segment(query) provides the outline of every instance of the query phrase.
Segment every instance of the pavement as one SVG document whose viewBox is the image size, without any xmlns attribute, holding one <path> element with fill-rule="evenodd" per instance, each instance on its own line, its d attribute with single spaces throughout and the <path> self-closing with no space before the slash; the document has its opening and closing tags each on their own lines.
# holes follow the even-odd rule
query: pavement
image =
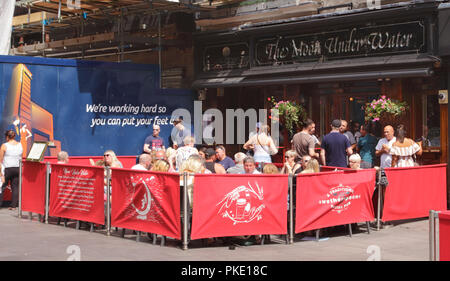
<svg viewBox="0 0 450 281">
<path fill-rule="evenodd" d="M 167 239 L 161 247 L 159 237 L 155 246 L 146 236 L 141 236 L 140 242 L 136 242 L 136 235 L 130 229 L 122 239 L 120 231 L 113 231 L 112 236 L 107 236 L 105 230 L 97 230 L 90 232 L 88 227 L 75 228 L 75 222 L 69 222 L 67 226 L 57 225 L 56 220 L 52 218 L 48 224 L 40 222 L 36 213 L 30 218 L 26 211 L 20 220 L 16 212 L 3 207 L 0 211 L 0 261 L 63 261 L 70 260 L 93 261 L 365 261 L 370 260 L 393 261 L 429 261 L 429 235 L 427 218 L 397 222 L 392 227 L 378 230 L 371 228 L 369 235 L 365 228 L 365 224 L 360 224 L 360 231 L 354 231 L 351 238 L 343 225 L 321 235 L 321 241 L 308 241 L 309 236 L 297 235 L 293 244 L 286 244 L 284 238 L 273 234 L 270 242 L 263 245 L 241 246 L 236 246 L 234 250 L 225 245 L 218 243 L 205 247 L 199 240 L 190 242 L 189 250 L 182 250 L 180 242 L 172 239 Z"/>
</svg>

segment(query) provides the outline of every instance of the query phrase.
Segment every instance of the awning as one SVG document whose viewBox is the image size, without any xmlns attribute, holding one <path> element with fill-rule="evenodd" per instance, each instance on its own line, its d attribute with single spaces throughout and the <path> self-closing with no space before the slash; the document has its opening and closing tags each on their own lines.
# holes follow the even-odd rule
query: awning
<svg viewBox="0 0 450 281">
<path fill-rule="evenodd" d="M 441 60 L 439 58 L 422 54 L 410 54 L 404 55 L 351 59 L 340 60 L 324 62 L 313 62 L 284 66 L 257 67 L 247 70 L 221 72 L 213 74 L 207 74 L 194 81 L 192 88 L 215 88 L 287 84 L 293 84 L 327 82 L 389 78 L 418 77 L 425 77 L 433 75 L 433 63 Z"/>
<path fill-rule="evenodd" d="M 375 71 L 359 72 L 339 73 L 292 76 L 284 77 L 262 78 L 235 77 L 225 78 L 200 79 L 193 82 L 193 88 L 219 88 L 232 87 L 255 86 L 260 86 L 282 84 L 290 84 L 313 83 L 339 81 L 362 80 L 372 79 L 387 78 L 418 77 L 424 77 L 431 76 L 433 72 L 432 68 L 415 68 L 411 69 L 385 70 Z"/>
</svg>

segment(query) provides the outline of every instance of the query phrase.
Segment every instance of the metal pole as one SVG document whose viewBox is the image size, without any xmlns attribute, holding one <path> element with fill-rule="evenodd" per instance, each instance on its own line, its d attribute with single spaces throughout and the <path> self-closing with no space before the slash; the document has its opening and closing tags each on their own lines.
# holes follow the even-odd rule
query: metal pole
<svg viewBox="0 0 450 281">
<path fill-rule="evenodd" d="M 50 179 L 51 167 L 50 163 L 47 162 L 46 165 L 46 178 L 45 203 L 45 223 L 48 224 L 49 210 L 49 201 L 50 183 Z"/>
<path fill-rule="evenodd" d="M 22 202 L 21 204 L 22 198 L 22 169 L 23 165 L 22 160 L 21 158 L 19 161 L 19 190 L 18 207 L 18 217 L 21 218 L 22 218 Z"/>
<path fill-rule="evenodd" d="M 183 215 L 184 219 L 183 224 L 183 234 L 182 249 L 187 251 L 188 247 L 188 205 L 189 207 L 188 200 L 187 181 L 187 174 L 185 171 L 183 174 Z"/>
<path fill-rule="evenodd" d="M 439 238 L 440 237 L 439 230 L 440 232 L 439 223 L 439 211 L 436 211 L 435 214 L 435 251 L 435 259 L 436 261 L 440 261 L 440 246 L 439 248 L 440 243 Z"/>
<path fill-rule="evenodd" d="M 293 180 L 294 176 L 293 174 L 289 174 L 288 180 L 289 192 L 289 219 L 290 223 L 289 224 L 289 244 L 293 244 L 294 240 L 294 236 L 293 219 L 294 221 L 293 210 L 294 206 L 293 201 Z"/>
<path fill-rule="evenodd" d="M 111 192 L 110 191 L 111 171 L 109 167 L 106 167 L 107 177 L 107 186 L 106 184 L 107 191 L 106 189 L 107 201 L 106 220 L 107 236 L 110 236 L 111 234 L 110 208 L 111 208 L 110 195 Z"/>
<path fill-rule="evenodd" d="M 431 210 L 429 212 L 429 260 L 431 261 L 435 261 L 435 236 L 434 217 L 434 212 L 435 211 Z"/>
<path fill-rule="evenodd" d="M 380 223 L 381 205 L 381 188 L 382 188 L 380 184 L 379 185 L 381 178 L 381 170 L 378 170 L 378 200 L 377 217 L 377 231 L 381 230 L 380 229 Z"/>
</svg>

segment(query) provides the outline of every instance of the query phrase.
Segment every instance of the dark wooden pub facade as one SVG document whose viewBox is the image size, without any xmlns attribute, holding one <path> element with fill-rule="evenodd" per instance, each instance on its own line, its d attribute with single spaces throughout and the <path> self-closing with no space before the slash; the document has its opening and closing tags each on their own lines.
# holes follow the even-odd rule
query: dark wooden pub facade
<svg viewBox="0 0 450 281">
<path fill-rule="evenodd" d="M 196 78 L 193 87 L 207 93 L 203 98 L 203 109 L 216 108 L 222 111 L 225 117 L 225 109 L 272 108 L 267 98 L 273 96 L 278 100 L 291 100 L 302 104 L 316 124 L 316 133 L 321 137 L 329 132 L 331 120 L 338 118 L 364 123 L 364 104 L 385 95 L 390 98 L 408 102 L 409 109 L 403 120 L 407 129 L 408 137 L 415 139 L 424 135 L 430 140 L 421 158 L 422 164 L 449 163 L 448 120 L 448 104 L 447 99 L 450 77 L 450 3 L 432 1 L 393 4 L 374 10 L 365 9 L 327 15 L 318 15 L 281 21 L 250 24 L 237 29 L 219 32 L 201 32 L 194 36 L 196 64 L 195 68 Z M 242 150 L 241 145 L 226 145 L 229 155 Z M 381 136 L 381 130 L 375 134 Z"/>
</svg>

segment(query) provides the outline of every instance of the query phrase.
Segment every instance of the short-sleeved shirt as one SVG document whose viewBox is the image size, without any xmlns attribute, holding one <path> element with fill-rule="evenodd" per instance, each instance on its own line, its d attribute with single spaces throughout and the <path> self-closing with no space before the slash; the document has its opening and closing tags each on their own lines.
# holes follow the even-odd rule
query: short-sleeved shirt
<svg viewBox="0 0 450 281">
<path fill-rule="evenodd" d="M 383 153 L 380 158 L 380 167 L 382 168 L 391 167 L 392 159 L 392 155 L 391 155 L 388 153 Z M 389 148 L 391 148 L 393 143 L 397 142 L 396 141 L 396 137 L 393 137 L 393 139 L 389 141 L 385 138 L 383 138 L 379 140 L 377 146 L 374 148 L 377 150 L 381 150 L 383 144 L 387 144 Z"/>
<path fill-rule="evenodd" d="M 165 147 L 165 143 L 163 138 L 159 136 L 157 137 L 150 135 L 145 140 L 145 144 L 147 144 L 149 145 L 149 149 L 164 149 Z"/>
<path fill-rule="evenodd" d="M 221 164 L 225 169 L 226 170 L 231 167 L 235 166 L 235 162 L 228 156 L 227 156 L 222 160 L 220 161 L 216 160 L 216 163 Z"/>
<path fill-rule="evenodd" d="M 321 146 L 321 148 L 325 150 L 326 164 L 327 166 L 342 167 L 347 167 L 347 154 L 346 152 L 347 148 L 351 146 L 349 141 L 347 137 L 342 134 L 338 132 L 331 132 L 324 136 Z"/>
<path fill-rule="evenodd" d="M 175 141 L 179 148 L 180 147 L 184 146 L 184 139 L 189 136 L 190 136 L 191 133 L 190 132 L 187 128 L 182 129 L 184 130 L 178 130 L 176 129 L 174 134 L 175 135 L 171 136 L 171 139 L 174 143 Z"/>
<path fill-rule="evenodd" d="M 350 131 L 347 131 L 342 134 L 345 135 L 348 139 L 350 143 L 350 145 L 352 145 L 356 143 L 356 141 L 353 135 Z"/>
<path fill-rule="evenodd" d="M 230 174 L 238 174 L 245 173 L 244 167 L 243 164 L 236 164 L 236 165 L 227 169 L 226 172 Z"/>
<path fill-rule="evenodd" d="M 313 137 L 310 134 L 302 132 L 298 132 L 300 133 L 295 134 L 292 141 L 293 143 L 293 147 L 296 151 L 298 155 L 299 159 L 300 158 L 306 155 L 309 155 L 309 149 L 314 149 L 315 147 L 315 141 Z"/>
<path fill-rule="evenodd" d="M 365 135 L 367 136 L 361 137 L 360 137 L 358 142 L 358 146 L 360 150 L 360 154 L 362 161 L 364 161 L 373 164 L 373 163 L 375 156 L 375 148 L 377 144 L 377 138 L 370 134 Z"/>
</svg>

